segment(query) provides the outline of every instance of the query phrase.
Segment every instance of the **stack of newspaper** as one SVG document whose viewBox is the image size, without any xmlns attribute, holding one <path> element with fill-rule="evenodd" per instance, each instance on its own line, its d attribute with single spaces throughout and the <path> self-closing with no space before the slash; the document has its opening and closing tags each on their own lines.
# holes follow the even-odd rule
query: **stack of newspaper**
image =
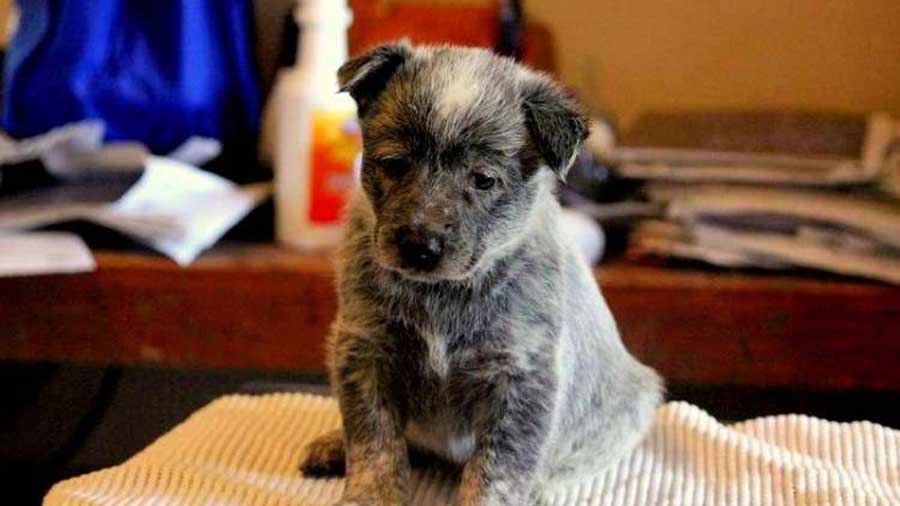
<svg viewBox="0 0 900 506">
<path fill-rule="evenodd" d="M 644 190 L 651 203 L 660 206 L 662 215 L 641 221 L 632 235 L 631 244 L 634 253 L 693 259 L 724 266 L 781 269 L 796 267 L 817 269 L 900 284 L 900 122 L 882 113 L 865 118 L 825 117 L 806 114 L 767 113 L 746 115 L 659 115 L 638 123 L 631 138 L 605 155 L 621 176 L 645 181 Z"/>
<path fill-rule="evenodd" d="M 75 221 L 87 221 L 116 231 L 171 258 L 181 265 L 188 265 L 223 236 L 227 231 L 271 193 L 271 184 L 263 183 L 240 186 L 194 166 L 219 153 L 218 141 L 196 137 L 165 157 L 152 156 L 143 146 L 133 143 L 101 144 L 104 126 L 88 121 L 59 128 L 36 138 L 16 141 L 0 134 L 0 168 L 34 159 L 52 176 L 54 183 L 25 190 L 10 191 L 9 173 L 0 169 L 0 276 L 90 271 L 95 268 L 93 257 L 79 236 L 66 232 L 45 230 L 48 226 Z M 38 169 L 28 166 L 24 170 Z"/>
</svg>

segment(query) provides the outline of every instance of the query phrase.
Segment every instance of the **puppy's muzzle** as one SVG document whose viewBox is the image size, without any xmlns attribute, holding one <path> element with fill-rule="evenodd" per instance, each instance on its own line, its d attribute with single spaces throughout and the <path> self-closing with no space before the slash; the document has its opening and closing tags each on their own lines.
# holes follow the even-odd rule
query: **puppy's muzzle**
<svg viewBox="0 0 900 506">
<path fill-rule="evenodd" d="M 402 227 L 396 231 L 394 239 L 402 266 L 409 269 L 421 271 L 434 271 L 439 264 L 444 252 L 444 239 L 437 234 L 421 228 Z"/>
</svg>

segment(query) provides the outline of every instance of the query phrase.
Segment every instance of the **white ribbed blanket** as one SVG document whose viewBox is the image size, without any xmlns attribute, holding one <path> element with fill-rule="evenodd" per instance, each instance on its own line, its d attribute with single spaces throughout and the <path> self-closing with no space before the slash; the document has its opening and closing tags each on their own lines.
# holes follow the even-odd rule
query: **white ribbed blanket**
<svg viewBox="0 0 900 506">
<path fill-rule="evenodd" d="M 725 427 L 699 408 L 675 401 L 659 408 L 655 427 L 640 447 L 609 471 L 550 495 L 550 503 L 559 506 L 615 505 L 619 506 L 790 505 L 900 505 L 900 432 L 870 423 L 840 424 L 798 415 L 767 417 Z M 341 496 L 342 480 L 303 479 L 297 470 L 304 444 L 318 434 L 339 425 L 339 414 L 333 399 L 302 394 L 273 394 L 261 396 L 228 396 L 211 403 L 122 465 L 58 483 L 45 498 L 45 506 L 150 506 L 214 505 L 233 506 L 329 505 Z M 452 481 L 434 471 L 414 472 L 414 506 L 442 506 L 448 504 L 453 491 Z"/>
</svg>

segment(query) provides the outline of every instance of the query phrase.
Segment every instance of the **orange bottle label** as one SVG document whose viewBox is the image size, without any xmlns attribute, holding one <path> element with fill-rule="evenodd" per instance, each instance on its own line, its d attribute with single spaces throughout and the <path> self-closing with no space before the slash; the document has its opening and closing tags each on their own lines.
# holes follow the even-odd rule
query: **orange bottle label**
<svg viewBox="0 0 900 506">
<path fill-rule="evenodd" d="M 313 113 L 312 129 L 311 172 L 309 220 L 313 223 L 326 225 L 339 222 L 354 185 L 355 173 L 362 142 L 360 128 L 355 114 L 351 112 L 317 111 Z"/>
</svg>

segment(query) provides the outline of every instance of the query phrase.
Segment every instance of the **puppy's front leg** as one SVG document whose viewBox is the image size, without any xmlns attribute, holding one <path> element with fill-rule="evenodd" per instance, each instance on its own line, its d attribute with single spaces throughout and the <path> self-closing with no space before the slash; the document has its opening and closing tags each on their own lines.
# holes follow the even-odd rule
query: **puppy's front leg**
<svg viewBox="0 0 900 506">
<path fill-rule="evenodd" d="M 333 370 L 333 382 L 338 398 L 343 419 L 346 468 L 346 486 L 340 506 L 404 506 L 407 502 L 407 492 L 410 476 L 407 448 L 402 429 L 402 421 L 395 402 L 391 398 L 386 375 L 376 354 L 360 351 L 366 344 L 351 341 L 340 344 L 336 359 L 336 366 Z"/>
<path fill-rule="evenodd" d="M 554 406 L 556 382 L 552 369 L 533 371 L 519 371 L 513 374 L 505 375 L 493 385 L 491 393 L 479 407 L 476 422 L 477 439 L 475 452 L 464 468 L 457 501 L 458 506 L 529 506 L 550 430 Z"/>
</svg>

